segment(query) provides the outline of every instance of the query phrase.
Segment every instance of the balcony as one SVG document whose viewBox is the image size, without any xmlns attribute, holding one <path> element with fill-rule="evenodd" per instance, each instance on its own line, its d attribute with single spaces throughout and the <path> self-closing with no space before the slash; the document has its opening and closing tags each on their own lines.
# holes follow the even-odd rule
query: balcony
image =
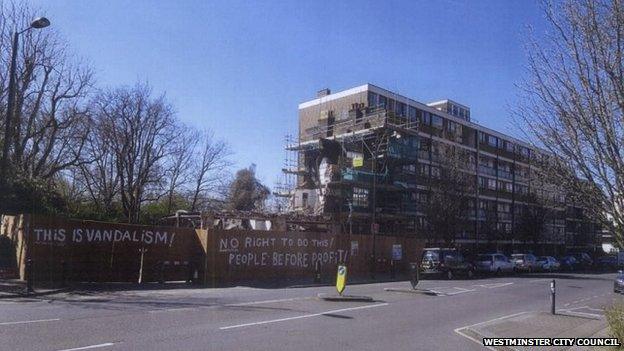
<svg viewBox="0 0 624 351">
<path fill-rule="evenodd" d="M 497 174 L 495 169 L 481 165 L 479 165 L 478 168 L 479 173 L 482 174 L 493 176 L 495 177 Z"/>
<path fill-rule="evenodd" d="M 500 170 L 498 170 L 498 177 L 501 178 L 511 180 L 513 179 L 513 176 L 511 172 Z"/>
</svg>

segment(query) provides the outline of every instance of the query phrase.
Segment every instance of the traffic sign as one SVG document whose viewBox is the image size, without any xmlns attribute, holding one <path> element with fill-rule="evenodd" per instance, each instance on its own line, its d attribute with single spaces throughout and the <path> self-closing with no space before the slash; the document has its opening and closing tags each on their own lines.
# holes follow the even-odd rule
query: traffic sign
<svg viewBox="0 0 624 351">
<path fill-rule="evenodd" d="M 340 265 L 338 266 L 336 283 L 336 289 L 341 296 L 346 286 L 347 272 L 347 267 L 344 265 Z"/>
</svg>

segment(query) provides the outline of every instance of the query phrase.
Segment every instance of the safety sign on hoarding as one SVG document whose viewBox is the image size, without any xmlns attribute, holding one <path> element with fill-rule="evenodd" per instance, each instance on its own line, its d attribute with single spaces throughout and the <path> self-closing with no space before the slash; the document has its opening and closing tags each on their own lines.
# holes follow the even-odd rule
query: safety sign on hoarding
<svg viewBox="0 0 624 351">
<path fill-rule="evenodd" d="M 337 272 L 336 287 L 337 290 L 340 295 L 342 294 L 346 286 L 347 272 L 347 267 L 344 265 L 339 265 L 338 268 Z"/>
</svg>

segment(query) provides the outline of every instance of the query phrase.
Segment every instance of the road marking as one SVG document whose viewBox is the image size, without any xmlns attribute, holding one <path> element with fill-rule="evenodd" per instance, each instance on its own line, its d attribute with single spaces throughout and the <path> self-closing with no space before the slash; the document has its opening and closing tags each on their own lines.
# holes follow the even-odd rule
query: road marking
<svg viewBox="0 0 624 351">
<path fill-rule="evenodd" d="M 593 311 L 604 312 L 603 310 L 595 309 L 588 306 L 579 306 L 581 307 L 577 307 L 568 309 L 562 309 L 558 311 L 563 312 L 565 312 L 565 314 L 573 315 L 583 317 L 587 317 L 595 319 L 601 319 L 605 316 L 603 314 L 599 314 L 584 312 L 580 312 L 576 310 L 588 310 Z"/>
<path fill-rule="evenodd" d="M 60 351 L 72 351 L 83 350 L 99 348 L 105 347 L 109 347 L 114 345 L 114 343 L 104 343 L 102 344 L 92 345 L 88 346 L 75 348 L 59 350 Z"/>
<path fill-rule="evenodd" d="M 218 328 L 221 330 L 225 330 L 266 324 L 282 322 L 292 320 L 301 319 L 320 316 L 324 315 L 356 310 L 387 306 L 389 303 L 379 303 L 381 304 L 367 305 L 362 306 L 340 309 L 327 311 L 319 313 L 310 314 L 292 317 L 270 320 L 255 322 L 248 323 L 235 325 L 222 327 Z"/>
<path fill-rule="evenodd" d="M 151 310 L 147 313 L 162 313 L 184 311 L 190 311 L 194 310 L 211 308 L 226 307 L 233 307 L 253 305 L 262 304 L 283 302 L 301 300 L 311 299 L 314 297 L 299 297 L 295 298 L 291 298 L 268 300 L 254 301 L 248 302 L 228 304 L 204 306 L 188 307 L 179 308 L 163 309 Z"/>
<path fill-rule="evenodd" d="M 167 312 L 186 311 L 198 309 L 203 307 L 187 307 L 185 308 L 179 308 L 165 309 L 151 310 L 147 312 L 150 313 L 163 313 Z"/>
<path fill-rule="evenodd" d="M 482 340 L 480 341 L 474 338 L 473 337 L 462 332 L 460 331 L 462 330 L 455 329 L 454 331 L 458 334 L 469 339 L 470 340 L 489 350 L 496 351 L 498 351 L 494 348 L 489 346 L 484 346 Z"/>
<path fill-rule="evenodd" d="M 605 310 L 601 309 L 590 308 L 586 306 L 583 308 L 591 311 L 604 312 L 604 311 Z"/>
<path fill-rule="evenodd" d="M 600 315 L 592 313 L 581 312 L 569 310 L 561 309 L 563 310 L 558 310 L 558 312 L 565 312 L 562 314 L 567 315 L 565 314 L 574 316 L 583 317 L 594 319 L 602 319 L 604 315 Z"/>
<path fill-rule="evenodd" d="M 314 297 L 296 297 L 298 298 L 293 298 L 277 299 L 271 300 L 255 301 L 240 303 L 228 304 L 222 305 L 225 306 L 230 307 L 243 306 L 261 304 L 272 303 L 283 302 L 301 300 L 311 299 Z"/>
<path fill-rule="evenodd" d="M 454 329 L 454 332 L 469 339 L 470 340 L 478 344 L 482 347 L 484 347 L 490 350 L 496 351 L 496 349 L 492 347 L 486 346 L 484 346 L 482 341 L 476 339 L 469 335 L 465 334 L 462 330 L 477 326 L 504 319 L 513 317 L 524 314 L 529 312 L 521 312 L 513 314 L 504 316 L 503 316 L 486 321 L 474 324 L 461 327 Z"/>
<path fill-rule="evenodd" d="M 21 324 L 36 323 L 45 322 L 58 321 L 61 319 L 57 318 L 55 319 L 50 319 L 34 320 L 26 321 L 8 322 L 1 322 L 0 325 L 12 325 Z"/>
<path fill-rule="evenodd" d="M 497 288 L 507 286 L 514 284 L 513 282 L 509 282 L 507 283 L 498 283 L 484 284 L 478 285 L 478 286 L 491 289 L 492 288 Z"/>
<path fill-rule="evenodd" d="M 445 295 L 450 296 L 464 293 L 476 291 L 476 289 L 466 289 L 464 288 L 454 287 L 454 289 L 458 289 L 460 291 L 450 292 L 448 293 L 444 293 Z"/>
<path fill-rule="evenodd" d="M 545 279 L 541 278 L 543 279 L 538 279 L 530 280 L 529 283 L 540 282 L 544 282 L 549 280 L 550 279 Z"/>
</svg>

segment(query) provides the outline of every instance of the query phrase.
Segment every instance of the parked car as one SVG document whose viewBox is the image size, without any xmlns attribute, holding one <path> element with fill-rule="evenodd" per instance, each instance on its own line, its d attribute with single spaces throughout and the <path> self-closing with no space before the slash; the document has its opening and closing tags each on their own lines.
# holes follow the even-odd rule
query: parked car
<svg viewBox="0 0 624 351">
<path fill-rule="evenodd" d="M 537 258 L 532 254 L 512 254 L 511 259 L 514 263 L 517 271 L 532 272 L 538 270 L 539 266 L 537 262 Z"/>
<path fill-rule="evenodd" d="M 561 270 L 568 271 L 574 271 L 579 269 L 580 267 L 580 262 L 573 256 L 569 255 L 567 256 L 563 256 L 559 259 L 561 267 Z"/>
<path fill-rule="evenodd" d="M 614 292 L 617 293 L 624 293 L 624 273 L 623 271 L 619 271 L 614 281 Z"/>
<path fill-rule="evenodd" d="M 617 256 L 603 256 L 596 259 L 596 267 L 601 270 L 604 271 L 617 271 L 618 267 L 618 260 Z"/>
<path fill-rule="evenodd" d="M 487 273 L 491 273 L 499 275 L 505 273 L 515 272 L 516 269 L 514 263 L 508 259 L 505 255 L 501 254 L 493 253 L 495 254 L 481 254 L 476 257 L 475 262 L 475 267 L 478 272 Z"/>
<path fill-rule="evenodd" d="M 473 264 L 465 260 L 462 254 L 453 248 L 425 248 L 423 252 L 421 264 L 421 273 L 425 275 L 441 275 L 449 279 L 453 279 L 457 275 L 462 275 L 471 278 L 474 276 L 475 268 Z"/>
<path fill-rule="evenodd" d="M 594 266 L 594 262 L 590 255 L 584 252 L 575 252 L 570 254 L 575 257 L 575 258 L 578 262 L 578 269 L 589 269 L 593 267 Z"/>
<path fill-rule="evenodd" d="M 560 262 L 555 258 L 551 256 L 541 256 L 537 258 L 537 260 L 538 270 L 551 272 L 559 270 L 561 266 Z"/>
</svg>

